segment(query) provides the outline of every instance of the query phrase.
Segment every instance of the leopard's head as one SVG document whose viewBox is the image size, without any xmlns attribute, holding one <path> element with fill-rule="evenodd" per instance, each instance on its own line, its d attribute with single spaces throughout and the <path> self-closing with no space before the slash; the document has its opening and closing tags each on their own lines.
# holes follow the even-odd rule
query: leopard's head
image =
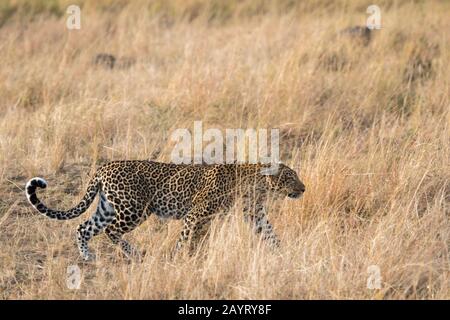
<svg viewBox="0 0 450 320">
<path fill-rule="evenodd" d="M 296 172 L 290 168 L 283 164 L 278 164 L 278 169 L 271 172 L 267 175 L 267 179 L 270 191 L 276 194 L 294 199 L 300 198 L 300 197 L 305 191 L 305 186 L 298 176 Z"/>
</svg>

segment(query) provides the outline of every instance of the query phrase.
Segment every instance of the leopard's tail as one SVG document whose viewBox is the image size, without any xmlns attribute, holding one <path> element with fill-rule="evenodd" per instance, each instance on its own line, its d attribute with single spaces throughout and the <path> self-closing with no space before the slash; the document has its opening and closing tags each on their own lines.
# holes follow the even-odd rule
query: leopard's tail
<svg viewBox="0 0 450 320">
<path fill-rule="evenodd" d="M 54 210 L 49 208 L 37 197 L 36 192 L 36 188 L 43 188 L 43 189 L 47 187 L 47 183 L 44 179 L 37 177 L 33 178 L 27 182 L 26 187 L 26 196 L 31 205 L 38 211 L 42 214 L 52 219 L 65 220 L 72 219 L 79 216 L 85 212 L 92 203 L 95 197 L 99 190 L 100 183 L 98 178 L 94 176 L 89 183 L 86 193 L 81 201 L 73 208 L 69 210 L 65 211 Z"/>
</svg>

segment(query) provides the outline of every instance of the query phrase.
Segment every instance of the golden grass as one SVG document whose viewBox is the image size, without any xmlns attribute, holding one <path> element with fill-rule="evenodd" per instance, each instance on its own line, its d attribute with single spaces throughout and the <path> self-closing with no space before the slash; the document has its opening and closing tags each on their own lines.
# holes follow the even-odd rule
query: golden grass
<svg viewBox="0 0 450 320">
<path fill-rule="evenodd" d="M 70 31 L 65 28 L 65 1 L 6 1 L 0 9 L 0 299 L 111 299 L 207 298 L 394 299 L 450 299 L 449 149 L 450 37 L 449 4 L 444 2 L 380 1 L 383 27 L 366 47 L 336 36 L 340 29 L 365 22 L 365 1 L 279 1 L 182 1 L 150 2 L 101 1 L 95 2 L 75 1 L 82 4 L 82 30 Z M 144 264 L 127 263 L 103 235 L 95 238 L 91 245 L 99 260 L 94 264 L 81 264 L 74 241 L 76 226 L 92 213 L 68 222 L 51 221 L 35 213 L 26 202 L 22 189 L 27 179 L 37 175 L 47 178 L 50 188 L 39 194 L 50 207 L 69 208 L 81 198 L 90 173 L 98 165 L 112 159 L 154 159 L 169 162 L 171 149 L 170 134 L 177 128 L 192 128 L 194 120 L 203 120 L 205 128 L 280 128 L 282 160 L 297 169 L 308 190 L 302 200 L 276 202 L 269 216 L 283 244 L 279 252 L 271 252 L 243 223 L 237 207 L 228 218 L 214 220 L 209 236 L 194 257 L 170 257 L 181 226 L 179 221 L 161 223 L 154 217 L 126 237 L 147 252 Z M 108 69 L 92 66 L 92 57 L 101 52 L 137 59 L 129 69 Z M 66 288 L 66 267 L 78 263 L 84 273 L 80 291 Z M 373 291 L 366 287 L 369 265 L 380 266 L 383 288 Z"/>
</svg>

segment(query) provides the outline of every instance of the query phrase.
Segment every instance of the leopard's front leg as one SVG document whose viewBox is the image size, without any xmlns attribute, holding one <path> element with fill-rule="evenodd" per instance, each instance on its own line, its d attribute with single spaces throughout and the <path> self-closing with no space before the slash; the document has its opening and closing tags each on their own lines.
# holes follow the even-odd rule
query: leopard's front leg
<svg viewBox="0 0 450 320">
<path fill-rule="evenodd" d="M 264 216 L 256 217 L 256 218 L 254 222 L 255 226 L 254 227 L 256 233 L 261 233 L 263 238 L 263 240 L 268 241 L 269 245 L 277 249 L 280 245 L 280 241 L 274 231 L 272 225 L 268 220 L 266 216 L 266 214 L 262 215 Z"/>
<path fill-rule="evenodd" d="M 267 218 L 267 215 L 265 207 L 265 198 L 259 197 L 261 198 L 254 199 L 253 197 L 249 197 L 244 199 L 244 219 L 251 224 L 253 229 L 255 233 L 262 235 L 263 240 L 267 241 L 271 247 L 278 248 L 280 245 L 280 241 L 274 231 L 272 225 Z"/>
<path fill-rule="evenodd" d="M 184 225 L 180 236 L 177 242 L 176 247 L 177 252 L 187 243 L 191 252 L 193 250 L 200 239 L 201 236 L 209 224 L 212 216 L 208 210 L 208 206 L 196 206 L 185 216 L 184 221 Z"/>
</svg>

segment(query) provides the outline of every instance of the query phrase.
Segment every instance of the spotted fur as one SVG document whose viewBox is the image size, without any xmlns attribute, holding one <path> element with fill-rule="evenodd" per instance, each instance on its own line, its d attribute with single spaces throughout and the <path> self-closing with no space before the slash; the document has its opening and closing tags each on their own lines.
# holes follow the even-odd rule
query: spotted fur
<svg viewBox="0 0 450 320">
<path fill-rule="evenodd" d="M 238 198 L 242 198 L 245 220 L 250 222 L 256 232 L 261 234 L 272 246 L 278 246 L 279 242 L 267 218 L 266 209 L 267 195 L 272 194 L 297 198 L 303 194 L 305 187 L 293 170 L 281 163 L 276 173 L 267 174 L 268 165 L 258 164 L 190 165 L 182 165 L 136 160 L 134 161 L 114 161 L 100 167 L 90 181 L 85 195 L 78 205 L 66 212 L 47 208 L 36 195 L 36 188 L 46 188 L 47 184 L 43 178 L 33 178 L 26 184 L 26 196 L 33 207 L 42 214 L 52 219 L 65 220 L 77 217 L 86 211 L 98 193 L 100 199 L 95 213 L 86 221 L 79 225 L 77 232 L 77 243 L 81 255 L 86 261 L 95 258 L 88 246 L 89 240 L 103 231 L 114 244 L 118 244 L 128 257 L 140 257 L 140 252 L 121 237 L 131 231 L 147 219 L 151 213 L 163 218 L 184 219 L 184 226 L 176 247 L 181 248 L 186 241 L 191 245 L 195 245 L 208 223 L 216 213 L 229 210 Z"/>
</svg>

